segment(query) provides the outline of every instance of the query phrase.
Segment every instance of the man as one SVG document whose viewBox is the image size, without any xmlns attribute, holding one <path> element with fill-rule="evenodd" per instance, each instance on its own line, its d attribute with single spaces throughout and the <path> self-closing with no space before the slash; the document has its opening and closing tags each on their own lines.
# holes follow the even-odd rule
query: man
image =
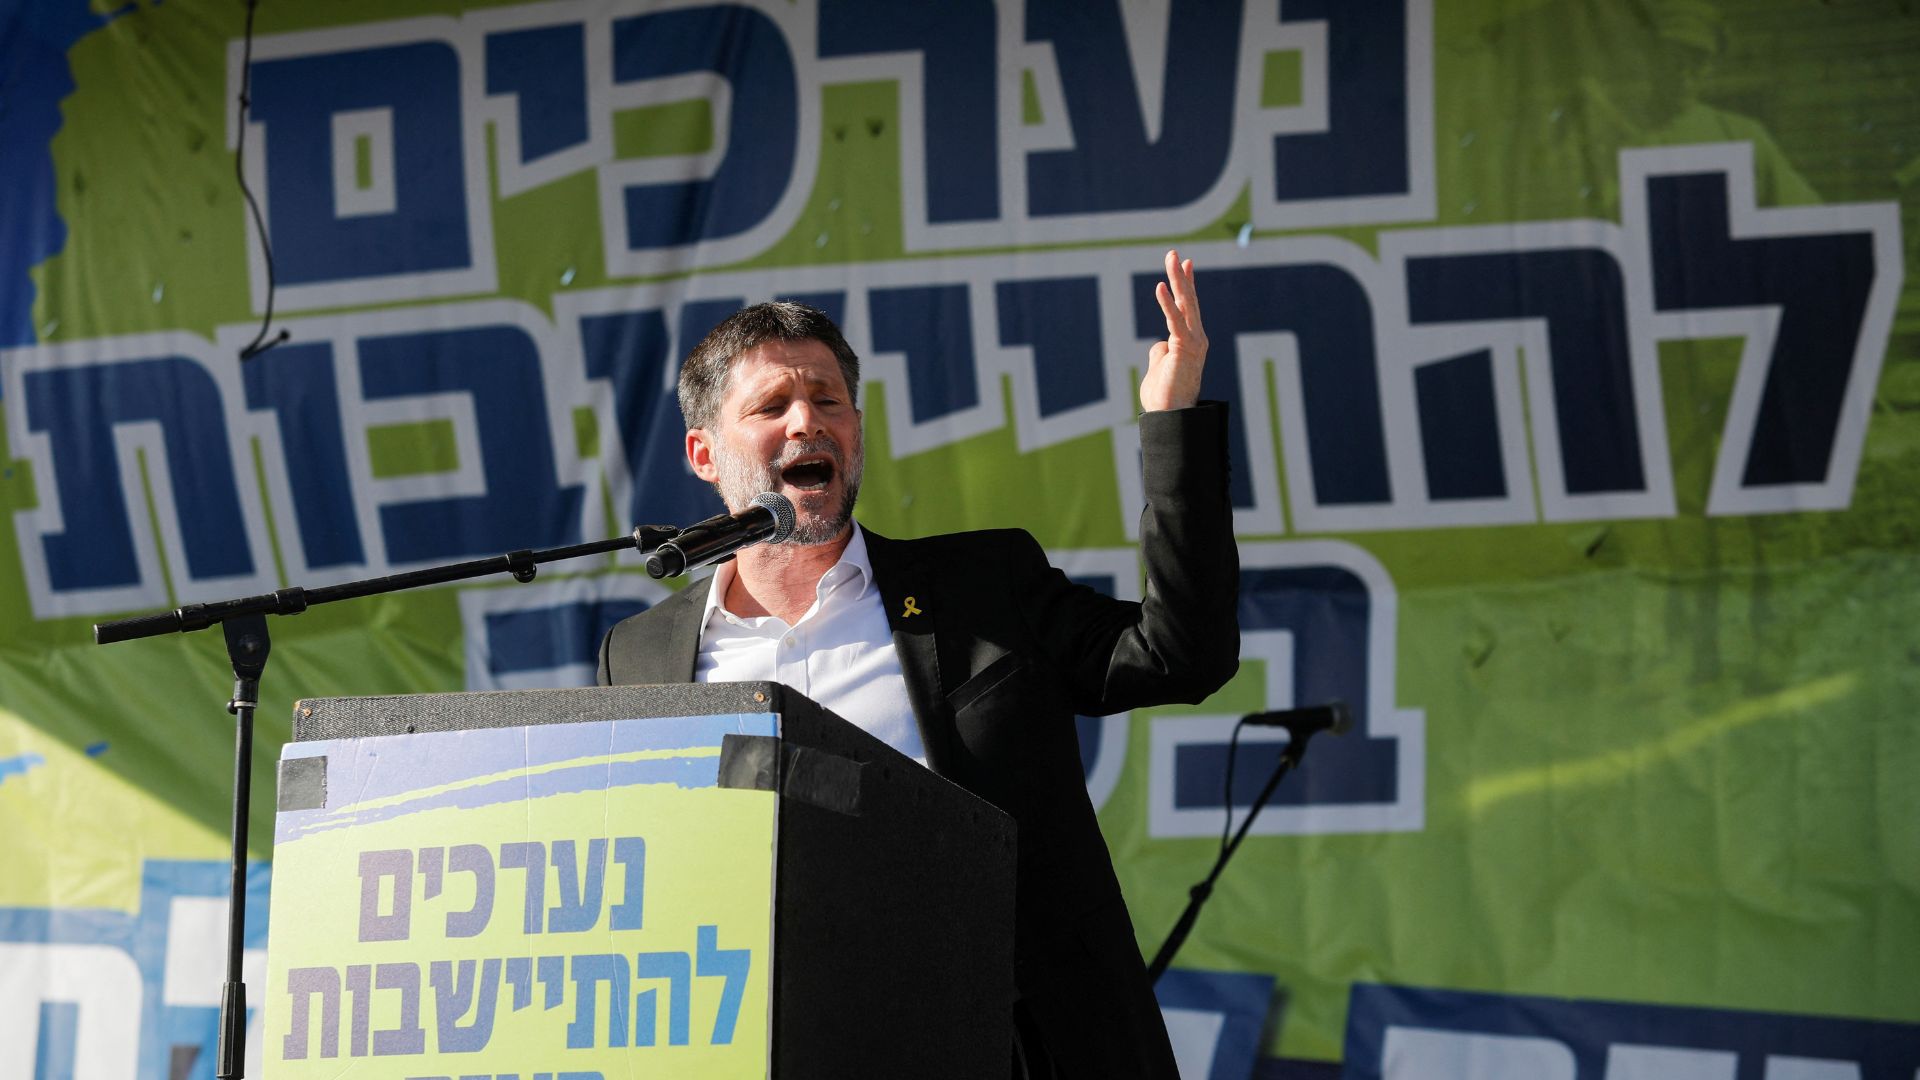
<svg viewBox="0 0 1920 1080">
<path fill-rule="evenodd" d="M 1029 1077 L 1176 1077 L 1169 1042 L 1083 781 L 1073 718 L 1172 702 L 1199 702 L 1237 669 L 1236 564 L 1227 491 L 1224 405 L 1196 403 L 1207 346 L 1191 266 L 1170 250 L 1157 294 L 1169 336 L 1151 348 L 1140 392 L 1145 509 L 1140 536 L 1148 573 L 1143 604 L 1116 601 L 1069 582 L 1025 531 L 1000 530 L 895 542 L 853 523 L 863 467 L 857 359 L 826 315 L 795 304 L 760 304 L 729 317 L 691 352 L 679 376 L 688 461 L 736 512 L 761 491 L 777 491 L 794 502 L 798 526 L 788 543 L 748 547 L 709 578 L 613 628 L 601 647 L 602 684 L 732 680 L 782 681 L 1013 815 L 1018 827 L 1015 947 L 1017 1056 Z"/>
</svg>

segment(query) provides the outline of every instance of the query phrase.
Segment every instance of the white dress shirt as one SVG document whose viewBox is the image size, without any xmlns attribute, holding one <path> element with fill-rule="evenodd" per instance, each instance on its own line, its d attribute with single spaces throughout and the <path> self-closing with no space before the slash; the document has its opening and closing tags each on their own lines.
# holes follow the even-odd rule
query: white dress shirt
<svg viewBox="0 0 1920 1080">
<path fill-rule="evenodd" d="M 695 681 L 774 681 L 788 685 L 924 765 L 925 751 L 908 697 L 880 592 L 874 583 L 863 531 L 857 524 L 840 560 L 821 577 L 813 604 L 792 627 L 775 615 L 743 619 L 727 610 L 723 601 L 737 568 L 734 562 L 723 563 L 715 572 L 707 599 L 695 672 Z"/>
</svg>

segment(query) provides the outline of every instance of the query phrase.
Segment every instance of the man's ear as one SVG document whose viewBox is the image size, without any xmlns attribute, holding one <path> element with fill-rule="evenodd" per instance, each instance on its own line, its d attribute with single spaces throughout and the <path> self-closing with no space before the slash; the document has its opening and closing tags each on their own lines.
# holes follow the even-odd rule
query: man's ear
<svg viewBox="0 0 1920 1080">
<path fill-rule="evenodd" d="M 708 483 L 716 483 L 718 479 L 718 469 L 714 460 L 712 435 L 705 429 L 695 428 L 687 430 L 685 445 L 685 454 L 694 474 L 700 479 Z"/>
</svg>

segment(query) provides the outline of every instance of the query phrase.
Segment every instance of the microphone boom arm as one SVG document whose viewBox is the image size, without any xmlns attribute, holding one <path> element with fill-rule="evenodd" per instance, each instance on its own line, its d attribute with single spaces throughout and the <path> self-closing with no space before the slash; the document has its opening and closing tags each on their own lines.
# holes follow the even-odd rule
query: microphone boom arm
<svg viewBox="0 0 1920 1080">
<path fill-rule="evenodd" d="M 511 574 L 520 583 L 532 582 L 539 564 L 608 553 L 633 547 L 646 555 L 682 531 L 672 526 L 642 525 L 623 537 L 542 550 L 519 550 L 502 555 L 310 589 L 295 587 L 259 595 L 182 606 L 176 609 L 94 624 L 94 642 L 101 645 L 177 632 L 184 633 L 248 615 L 294 615 L 315 605 L 501 573 Z"/>
</svg>

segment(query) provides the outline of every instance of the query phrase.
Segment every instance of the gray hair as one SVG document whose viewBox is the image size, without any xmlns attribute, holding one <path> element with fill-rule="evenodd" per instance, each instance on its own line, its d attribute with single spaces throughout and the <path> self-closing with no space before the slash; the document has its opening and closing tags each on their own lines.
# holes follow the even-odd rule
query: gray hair
<svg viewBox="0 0 1920 1080">
<path fill-rule="evenodd" d="M 834 354 L 848 389 L 849 404 L 857 406 L 860 362 L 837 326 L 823 311 L 792 301 L 771 301 L 742 308 L 714 327 L 688 355 L 681 368 L 678 383 L 678 399 L 687 429 L 711 428 L 725 393 L 734 361 L 749 351 L 771 341 L 819 341 Z"/>
</svg>

